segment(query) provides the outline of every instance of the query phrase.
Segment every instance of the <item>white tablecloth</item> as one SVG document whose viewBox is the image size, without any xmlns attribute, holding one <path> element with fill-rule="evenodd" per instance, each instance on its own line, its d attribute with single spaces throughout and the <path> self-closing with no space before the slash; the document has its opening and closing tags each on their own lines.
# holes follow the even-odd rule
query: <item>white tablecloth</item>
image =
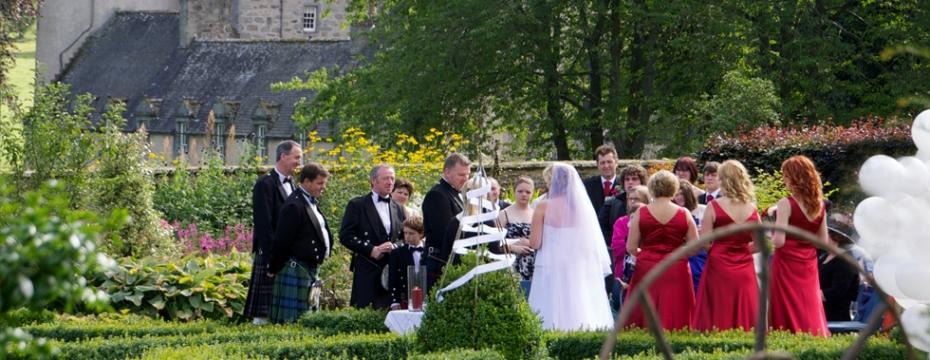
<svg viewBox="0 0 930 360">
<path fill-rule="evenodd" d="M 392 332 L 400 335 L 404 335 L 413 332 L 421 324 L 424 313 L 422 311 L 414 312 L 406 310 L 396 310 L 388 312 L 384 323 Z"/>
</svg>

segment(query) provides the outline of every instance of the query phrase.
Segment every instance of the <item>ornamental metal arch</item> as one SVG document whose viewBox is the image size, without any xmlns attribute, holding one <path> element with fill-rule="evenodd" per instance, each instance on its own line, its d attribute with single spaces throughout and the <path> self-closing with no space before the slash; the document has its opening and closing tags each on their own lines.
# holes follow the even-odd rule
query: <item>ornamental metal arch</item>
<svg viewBox="0 0 930 360">
<path fill-rule="evenodd" d="M 603 360 L 610 359 L 614 349 L 618 333 L 622 331 L 621 325 L 627 322 L 634 307 L 642 301 L 644 314 L 647 318 L 649 330 L 656 340 L 658 348 L 666 360 L 674 359 L 674 353 L 661 328 L 659 316 L 651 299 L 647 294 L 649 287 L 675 262 L 716 239 L 745 232 L 754 232 L 756 236 L 754 241 L 762 256 L 759 293 L 759 304 L 755 334 L 755 344 L 753 354 L 748 358 L 779 358 L 779 354 L 771 353 L 766 350 L 766 339 L 768 331 L 767 312 L 770 288 L 770 260 L 772 253 L 766 240 L 766 231 L 779 231 L 808 242 L 837 256 L 855 269 L 879 293 L 881 301 L 872 312 L 866 322 L 866 326 L 860 331 L 856 339 L 843 355 L 842 359 L 849 360 L 856 359 L 867 340 L 880 326 L 882 316 L 889 308 L 896 323 L 900 324 L 900 313 L 890 305 L 889 297 L 855 259 L 838 247 L 820 240 L 810 232 L 793 226 L 782 226 L 767 222 L 761 223 L 750 223 L 728 226 L 712 232 L 675 250 L 658 263 L 643 279 L 629 297 L 629 301 L 625 302 L 615 321 L 614 326 L 602 345 L 599 358 Z M 914 351 L 908 341 L 906 332 L 901 332 L 909 359 L 914 359 Z"/>
</svg>

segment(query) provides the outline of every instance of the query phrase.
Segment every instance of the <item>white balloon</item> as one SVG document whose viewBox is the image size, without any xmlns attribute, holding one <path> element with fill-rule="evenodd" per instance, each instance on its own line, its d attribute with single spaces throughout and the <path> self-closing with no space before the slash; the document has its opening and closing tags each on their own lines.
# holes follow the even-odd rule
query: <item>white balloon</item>
<svg viewBox="0 0 930 360">
<path fill-rule="evenodd" d="M 869 197 L 858 204 L 853 215 L 854 226 L 861 237 L 872 242 L 871 245 L 881 247 L 893 234 L 888 230 L 900 228 L 899 221 L 901 220 L 894 207 L 893 203 L 881 197 Z M 871 254 L 875 256 L 878 254 Z"/>
<path fill-rule="evenodd" d="M 894 250 L 891 243 L 885 241 L 885 237 L 874 239 L 862 236 L 860 236 L 857 244 L 861 247 L 867 256 L 872 259 L 877 259 Z"/>
<path fill-rule="evenodd" d="M 915 155 L 917 158 L 925 162 L 925 165 L 929 160 L 930 162 L 930 149 L 926 149 L 922 150 L 918 149 L 917 153 Z"/>
<path fill-rule="evenodd" d="M 925 163 L 916 157 L 909 156 L 898 159 L 903 169 L 902 177 L 898 181 L 900 190 L 915 196 L 924 196 L 930 193 L 930 171 Z"/>
<path fill-rule="evenodd" d="M 930 267 L 926 266 L 926 262 L 921 262 L 914 260 L 910 260 L 899 264 L 895 273 L 896 286 L 903 294 L 912 299 L 922 302 L 930 302 L 930 286 L 927 286 L 928 279 L 930 279 Z"/>
<path fill-rule="evenodd" d="M 924 351 L 930 351 L 930 306 L 926 305 L 916 305 L 905 309 L 901 316 L 901 322 L 905 332 L 912 346 Z"/>
<path fill-rule="evenodd" d="M 896 275 L 902 263 L 906 262 L 907 258 L 903 256 L 895 254 L 887 254 L 877 259 L 874 265 L 873 272 L 874 279 L 884 292 L 896 298 L 905 298 L 909 299 L 897 286 Z"/>
<path fill-rule="evenodd" d="M 930 260 L 930 241 L 927 237 L 930 232 L 930 214 L 930 205 L 925 198 L 921 198 L 909 196 L 903 196 L 898 200 L 889 202 L 896 210 L 896 215 L 898 219 L 897 225 L 893 229 L 889 229 L 888 233 L 904 242 L 891 244 L 895 248 L 903 248 L 905 252 L 911 255 Z"/>
<path fill-rule="evenodd" d="M 924 110 L 923 112 L 919 113 L 912 124 L 911 135 L 914 142 L 918 149 L 930 149 L 930 110 Z"/>
<path fill-rule="evenodd" d="M 887 155 L 875 155 L 865 161 L 859 171 L 858 179 L 860 185 L 865 192 L 871 195 L 879 196 L 898 191 L 897 185 L 900 179 L 904 176 L 905 170 L 901 163 Z"/>
</svg>

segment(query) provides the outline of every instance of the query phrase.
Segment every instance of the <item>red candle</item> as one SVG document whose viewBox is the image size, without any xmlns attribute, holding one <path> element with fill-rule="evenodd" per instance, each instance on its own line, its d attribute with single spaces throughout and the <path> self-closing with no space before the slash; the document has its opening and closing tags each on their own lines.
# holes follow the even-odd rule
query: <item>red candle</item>
<svg viewBox="0 0 930 360">
<path fill-rule="evenodd" d="M 412 289 L 411 294 L 411 304 L 413 310 L 422 310 L 423 298 L 423 292 L 421 288 L 417 286 Z"/>
</svg>

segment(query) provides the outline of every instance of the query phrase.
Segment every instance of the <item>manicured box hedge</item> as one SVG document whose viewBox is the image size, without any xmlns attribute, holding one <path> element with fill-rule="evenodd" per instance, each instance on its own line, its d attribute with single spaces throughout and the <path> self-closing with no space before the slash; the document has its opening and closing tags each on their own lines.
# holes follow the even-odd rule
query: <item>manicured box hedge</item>
<svg viewBox="0 0 930 360">
<path fill-rule="evenodd" d="M 749 355 L 753 348 L 755 334 L 737 331 L 707 333 L 673 332 L 665 334 L 675 353 L 699 352 L 706 355 L 717 352 L 721 358 L 728 358 L 729 354 L 735 354 L 739 359 Z M 854 341 L 855 335 L 838 335 L 828 338 L 817 337 L 779 332 L 770 332 L 767 341 L 768 349 L 775 351 L 784 351 L 799 359 L 839 359 L 845 351 Z M 590 332 L 586 333 L 548 333 L 546 339 L 549 355 L 554 358 L 565 359 L 578 359 L 595 357 L 600 352 L 600 347 L 607 335 L 607 332 Z M 651 335 L 641 330 L 624 331 L 619 336 L 614 349 L 614 354 L 632 355 L 639 354 L 645 356 L 658 350 Z M 905 347 L 883 336 L 873 336 L 860 354 L 861 359 L 901 359 L 905 357 Z"/>
<path fill-rule="evenodd" d="M 455 350 L 425 354 L 416 354 L 412 337 L 403 337 L 388 333 L 377 333 L 382 325 L 375 326 L 376 312 L 352 310 L 342 314 L 326 312 L 305 315 L 297 324 L 263 326 L 207 321 L 176 323 L 134 317 L 94 319 L 60 319 L 55 322 L 32 325 L 23 328 L 37 335 L 49 338 L 58 351 L 56 358 L 69 359 L 124 359 L 128 358 L 197 360 L 202 359 L 419 359 L 501 359 L 500 353 L 490 350 Z M 753 351 L 754 334 L 732 331 L 708 333 L 674 332 L 666 334 L 678 359 L 743 359 Z M 787 353 L 798 359 L 838 359 L 854 340 L 853 334 L 823 338 L 772 331 L 768 338 L 768 349 Z M 544 335 L 545 353 L 552 359 L 590 359 L 596 357 L 607 332 L 564 333 L 550 332 Z M 662 359 L 651 335 L 641 330 L 622 331 L 615 347 L 614 358 Z M 865 359 L 905 359 L 905 347 L 885 336 L 872 336 L 859 357 Z M 354 333 L 338 333 L 338 328 Z M 14 353 L 10 358 L 19 358 Z"/>
</svg>

